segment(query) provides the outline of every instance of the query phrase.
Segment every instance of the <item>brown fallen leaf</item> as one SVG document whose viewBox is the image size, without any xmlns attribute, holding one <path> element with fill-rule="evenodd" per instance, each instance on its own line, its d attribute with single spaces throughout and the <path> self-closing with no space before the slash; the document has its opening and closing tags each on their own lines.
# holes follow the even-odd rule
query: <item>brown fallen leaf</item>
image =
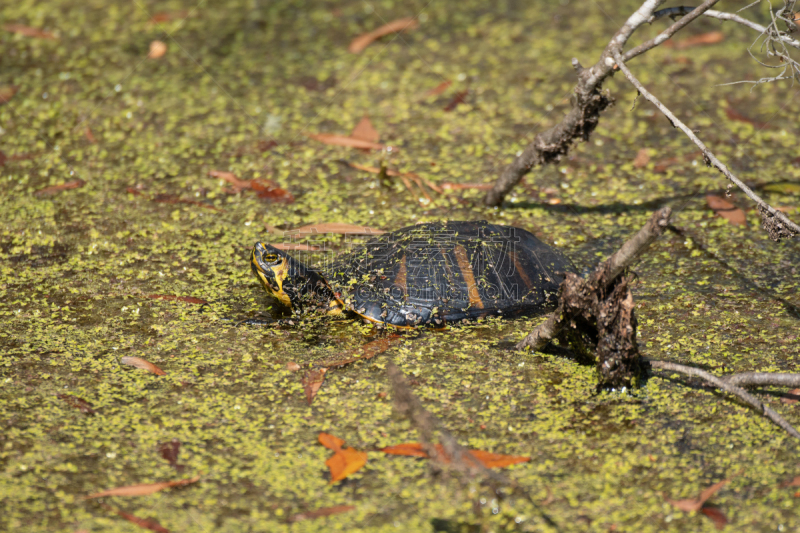
<svg viewBox="0 0 800 533">
<path fill-rule="evenodd" d="M 194 476 L 196 477 L 179 480 L 175 480 L 166 482 L 133 485 L 114 488 L 88 495 L 84 499 L 91 499 L 112 496 L 140 496 L 152 494 L 168 488 L 187 485 L 197 482 L 201 476 Z"/>
<path fill-rule="evenodd" d="M 81 398 L 72 395 L 59 393 L 56 397 L 62 400 L 70 406 L 79 410 L 83 413 L 89 415 L 95 415 L 96 413 L 91 404 L 85 400 Z"/>
<path fill-rule="evenodd" d="M 343 449 L 344 441 L 328 433 L 321 432 L 318 436 L 319 443 L 326 447 L 334 451 L 334 455 L 329 458 L 326 463 L 330 470 L 331 474 L 331 483 L 341 480 L 361 469 L 367 463 L 367 454 L 350 447 Z"/>
<path fill-rule="evenodd" d="M 465 103 L 467 97 L 469 93 L 469 89 L 464 89 L 466 90 L 458 92 L 448 104 L 444 107 L 444 111 L 448 112 L 453 110 L 459 105 L 457 104 Z"/>
<path fill-rule="evenodd" d="M 324 382 L 324 378 L 328 368 L 314 368 L 307 371 L 303 377 L 302 383 L 308 404 L 311 405 L 314 398 Z"/>
<path fill-rule="evenodd" d="M 734 108 L 729 104 L 725 109 L 727 117 L 732 120 L 736 121 L 745 122 L 753 125 L 756 129 L 761 130 L 767 128 L 769 124 L 765 122 L 758 121 L 750 118 L 744 115 Z"/>
<path fill-rule="evenodd" d="M 123 364 L 146 370 L 151 373 L 159 376 L 167 374 L 165 372 L 155 365 L 144 359 L 134 356 L 123 356 L 120 361 Z"/>
<path fill-rule="evenodd" d="M 7 31 L 28 37 L 39 38 L 54 40 L 56 39 L 55 35 L 50 32 L 20 24 L 6 24 L 2 27 Z"/>
<path fill-rule="evenodd" d="M 155 14 L 151 17 L 149 22 L 152 24 L 187 18 L 191 11 L 185 10 L 180 11 L 170 12 L 160 12 Z"/>
<path fill-rule="evenodd" d="M 779 485 L 781 488 L 800 487 L 800 476 L 797 476 L 791 480 L 784 482 Z"/>
<path fill-rule="evenodd" d="M 87 125 L 85 129 L 85 134 L 86 138 L 90 143 L 95 144 L 97 141 L 90 127 Z"/>
<path fill-rule="evenodd" d="M 328 369 L 344 366 L 353 362 L 360 360 L 365 360 L 370 359 L 386 351 L 393 346 L 399 343 L 403 340 L 403 336 L 398 334 L 390 334 L 390 335 L 369 342 L 354 351 L 348 356 L 343 359 L 325 362 L 320 365 Z"/>
<path fill-rule="evenodd" d="M 338 505 L 319 509 L 313 511 L 295 514 L 287 519 L 291 523 L 298 522 L 303 520 L 320 518 L 350 511 L 355 509 L 357 507 L 350 505 Z"/>
<path fill-rule="evenodd" d="M 284 235 L 306 235 L 329 234 L 356 235 L 380 235 L 386 231 L 361 225 L 356 225 L 345 223 L 330 222 L 326 223 L 313 224 L 304 226 L 290 230 L 284 232 Z"/>
<path fill-rule="evenodd" d="M 700 510 L 708 499 L 709 499 L 721 488 L 731 481 L 729 479 L 725 479 L 710 486 L 702 491 L 697 498 L 692 499 L 672 500 L 664 496 L 665 500 L 679 510 L 686 512 L 695 512 Z"/>
<path fill-rule="evenodd" d="M 207 301 L 199 298 L 188 296 L 162 295 L 163 294 L 150 294 L 145 297 L 152 299 L 157 299 L 173 301 L 179 301 L 187 303 L 198 304 L 200 305 L 209 303 Z"/>
<path fill-rule="evenodd" d="M 162 526 L 160 523 L 153 519 L 146 519 L 138 517 L 130 513 L 117 509 L 115 509 L 107 505 L 102 506 L 113 512 L 122 518 L 142 528 L 150 530 L 159 533 L 170 533 L 170 530 Z"/>
<path fill-rule="evenodd" d="M 272 243 L 269 245 L 280 250 L 289 251 L 318 251 L 331 252 L 332 250 L 323 249 L 319 246 L 309 244 L 293 243 Z"/>
<path fill-rule="evenodd" d="M 785 397 L 781 398 L 781 402 L 787 404 L 794 404 L 798 402 L 798 397 L 800 397 L 800 388 L 796 388 L 788 391 L 787 394 L 793 397 Z"/>
<path fill-rule="evenodd" d="M 34 192 L 33 195 L 40 198 L 52 195 L 62 191 L 80 188 L 85 185 L 85 181 L 79 178 L 62 184 L 45 187 Z"/>
<path fill-rule="evenodd" d="M 178 439 L 173 439 L 170 441 L 159 444 L 159 450 L 161 455 L 176 471 L 181 472 L 185 469 L 185 465 L 179 464 L 177 462 L 181 444 Z"/>
<path fill-rule="evenodd" d="M 301 369 L 301 366 L 295 362 L 288 362 L 286 365 L 286 369 L 291 372 L 295 372 Z"/>
<path fill-rule="evenodd" d="M 331 134 L 306 134 L 311 138 L 329 145 L 333 145 L 364 149 L 378 150 L 382 150 L 386 148 L 385 145 L 344 136 Z"/>
<path fill-rule="evenodd" d="M 505 455 L 488 452 L 480 450 L 467 450 L 470 454 L 487 468 L 500 468 L 530 461 L 530 457 Z M 381 449 L 382 452 L 393 455 L 397 455 L 421 457 L 429 457 L 420 443 L 406 443 L 392 446 Z M 449 462 L 449 458 L 445 455 L 443 446 L 438 443 L 435 447 L 440 458 L 445 462 Z"/>
<path fill-rule="evenodd" d="M 351 138 L 373 143 L 377 143 L 380 139 L 380 134 L 374 127 L 369 119 L 368 115 L 365 114 L 354 128 L 350 135 Z"/>
<path fill-rule="evenodd" d="M 352 53 L 360 53 L 376 40 L 386 35 L 398 32 L 411 30 L 417 28 L 419 24 L 415 18 L 411 17 L 407 17 L 394 20 L 376 29 L 361 35 L 353 39 L 348 47 L 348 51 Z"/>
<path fill-rule="evenodd" d="M 231 184 L 236 192 L 240 192 L 243 190 L 250 188 L 250 183 L 244 180 L 240 180 L 236 175 L 231 172 L 213 170 L 208 172 L 211 177 L 216 177 Z"/>
<path fill-rule="evenodd" d="M 158 40 L 154 40 L 150 43 L 148 55 L 147 57 L 151 59 L 155 59 L 163 57 L 167 51 L 167 45 L 162 41 Z"/>
<path fill-rule="evenodd" d="M 662 159 L 655 162 L 654 163 L 653 171 L 657 173 L 664 173 L 670 167 L 674 165 L 682 162 L 691 160 L 702 155 L 700 151 L 687 154 L 683 156 L 673 157 Z"/>
<path fill-rule="evenodd" d="M 10 101 L 13 97 L 19 90 L 19 86 L 11 85 L 6 85 L 4 86 L 0 86 L 0 105 L 4 104 Z"/>
<path fill-rule="evenodd" d="M 724 528 L 727 524 L 728 520 L 725 514 L 720 510 L 716 508 L 710 507 L 702 507 L 699 511 L 706 516 L 711 519 L 717 529 L 720 530 Z"/>
<path fill-rule="evenodd" d="M 669 47 L 674 46 L 674 48 L 679 50 L 701 45 L 717 44 L 725 40 L 725 34 L 719 30 L 692 36 L 676 42 L 666 45 Z"/>
<path fill-rule="evenodd" d="M 440 187 L 444 190 L 467 190 L 471 189 L 484 190 L 490 190 L 493 186 L 493 184 L 485 183 L 479 183 L 475 184 L 467 183 L 459 183 L 445 182 L 440 184 Z"/>
<path fill-rule="evenodd" d="M 718 215 L 724 218 L 734 225 L 746 225 L 746 217 L 744 212 L 731 203 L 721 197 L 714 195 L 706 195 L 706 200 L 709 207 Z"/>
<path fill-rule="evenodd" d="M 446 80 L 441 83 L 432 89 L 427 91 L 421 95 L 420 99 L 423 99 L 439 95 L 445 92 L 452 84 L 452 80 Z"/>
<path fill-rule="evenodd" d="M 293 203 L 295 199 L 293 195 L 288 191 L 279 187 L 278 185 L 270 180 L 253 179 L 251 180 L 241 180 L 234 174 L 230 172 L 211 170 L 209 175 L 223 180 L 231 184 L 234 193 L 238 193 L 244 190 L 253 190 L 259 198 L 285 202 L 288 203 Z"/>
<path fill-rule="evenodd" d="M 441 187 L 418 175 L 410 172 L 404 173 L 391 169 L 386 169 L 384 169 L 387 176 L 406 178 L 410 179 L 419 185 L 424 194 L 424 190 L 421 186 L 423 183 L 432 190 L 440 194 L 444 191 Z M 381 174 L 382 170 L 381 168 L 366 165 L 362 165 L 357 163 L 347 162 L 348 166 L 371 173 Z M 430 200 L 429 195 L 428 198 Z"/>
<path fill-rule="evenodd" d="M 634 168 L 642 168 L 647 165 L 650 160 L 649 149 L 643 148 L 638 151 L 633 163 Z"/>
</svg>

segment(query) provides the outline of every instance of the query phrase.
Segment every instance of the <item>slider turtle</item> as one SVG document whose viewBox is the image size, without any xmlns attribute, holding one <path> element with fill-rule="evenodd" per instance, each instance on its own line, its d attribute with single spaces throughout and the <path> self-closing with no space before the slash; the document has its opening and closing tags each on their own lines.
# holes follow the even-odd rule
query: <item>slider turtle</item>
<svg viewBox="0 0 800 533">
<path fill-rule="evenodd" d="M 572 263 L 558 250 L 544 243 L 528 231 L 517 227 L 491 224 L 485 221 L 450 221 L 414 225 L 379 235 L 341 255 L 312 267 L 292 257 L 285 251 L 261 242 L 255 244 L 251 256 L 251 269 L 266 291 L 294 313 L 322 312 L 331 315 L 352 313 L 378 325 L 407 328 L 425 325 L 443 328 L 446 324 L 490 316 L 507 317 L 540 314 L 556 307 L 558 288 L 566 271 L 575 271 Z"/>
</svg>

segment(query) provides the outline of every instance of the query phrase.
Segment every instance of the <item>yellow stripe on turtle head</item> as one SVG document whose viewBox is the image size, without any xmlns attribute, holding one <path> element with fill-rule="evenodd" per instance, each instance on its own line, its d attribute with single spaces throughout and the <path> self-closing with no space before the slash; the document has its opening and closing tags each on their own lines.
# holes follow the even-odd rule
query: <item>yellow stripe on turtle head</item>
<svg viewBox="0 0 800 533">
<path fill-rule="evenodd" d="M 288 276 L 289 270 L 289 262 L 274 253 L 264 253 L 259 260 L 257 247 L 254 247 L 251 256 L 251 262 L 257 277 L 268 294 L 276 298 L 284 305 L 292 309 L 292 304 L 291 299 L 283 289 L 283 284 Z"/>
</svg>

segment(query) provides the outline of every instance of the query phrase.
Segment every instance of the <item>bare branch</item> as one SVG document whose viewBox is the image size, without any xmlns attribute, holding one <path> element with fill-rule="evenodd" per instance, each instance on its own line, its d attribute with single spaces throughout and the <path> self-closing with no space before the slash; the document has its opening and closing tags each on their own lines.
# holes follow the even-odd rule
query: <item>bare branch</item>
<svg viewBox="0 0 800 533">
<path fill-rule="evenodd" d="M 761 414 L 768 418 L 792 436 L 796 438 L 800 439 L 800 433 L 787 421 L 780 415 L 764 404 L 757 398 L 743 389 L 734 385 L 723 379 L 703 370 L 675 363 L 663 361 L 644 359 L 650 363 L 652 368 L 661 369 L 698 377 L 713 385 L 718 388 L 735 396 Z"/>
<path fill-rule="evenodd" d="M 612 281 L 634 262 L 663 232 L 668 225 L 672 210 L 668 207 L 664 207 L 655 212 L 646 224 L 616 252 L 606 261 L 597 267 L 597 271 L 606 270 L 605 280 Z M 529 346 L 533 350 L 540 350 L 549 342 L 557 336 L 562 327 L 561 320 L 561 311 L 558 309 L 551 314 L 528 335 L 514 347 L 519 351 Z"/>
<path fill-rule="evenodd" d="M 800 227 L 782 213 L 776 210 L 765 202 L 731 172 L 706 146 L 695 134 L 652 94 L 646 90 L 638 79 L 634 76 L 625 63 L 621 54 L 616 51 L 612 54 L 619 68 L 643 97 L 655 105 L 664 115 L 668 117 L 672 124 L 683 131 L 701 150 L 707 165 L 715 167 L 733 183 L 743 191 L 749 198 L 755 202 L 762 217 L 762 225 L 772 239 L 777 241 L 783 238 L 791 238 L 800 233 Z"/>
<path fill-rule="evenodd" d="M 771 386 L 792 387 L 796 388 L 800 387 L 800 374 L 780 373 L 752 373 L 748 372 L 731 375 L 723 378 L 725 382 L 735 386 L 746 387 Z"/>
</svg>

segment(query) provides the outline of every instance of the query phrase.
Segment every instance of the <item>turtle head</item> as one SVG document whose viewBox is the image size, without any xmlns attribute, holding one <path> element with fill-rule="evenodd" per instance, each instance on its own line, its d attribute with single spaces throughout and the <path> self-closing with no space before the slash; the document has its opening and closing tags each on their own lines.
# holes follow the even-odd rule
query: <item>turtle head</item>
<svg viewBox="0 0 800 533">
<path fill-rule="evenodd" d="M 297 270 L 293 267 L 294 260 L 283 251 L 264 243 L 256 243 L 251 253 L 251 269 L 268 294 L 276 298 L 284 305 L 291 309 L 298 309 L 300 303 L 294 274 Z"/>
</svg>

